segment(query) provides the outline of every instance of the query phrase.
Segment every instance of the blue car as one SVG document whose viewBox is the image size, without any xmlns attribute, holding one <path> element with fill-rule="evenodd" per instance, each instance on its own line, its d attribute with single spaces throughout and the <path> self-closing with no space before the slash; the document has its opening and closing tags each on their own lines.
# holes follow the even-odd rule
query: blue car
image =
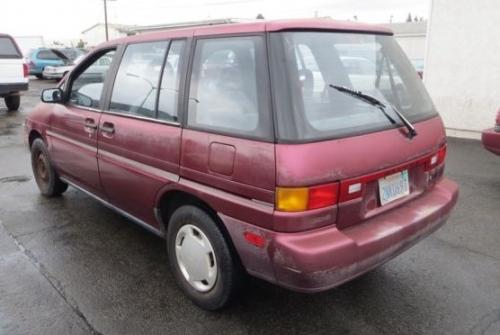
<svg viewBox="0 0 500 335">
<path fill-rule="evenodd" d="M 43 71 L 46 66 L 61 66 L 71 64 L 74 59 L 84 53 L 80 49 L 72 48 L 59 49 L 49 48 L 38 48 L 30 52 L 29 57 L 29 62 L 30 68 L 29 75 L 35 75 L 38 79 L 43 79 Z"/>
</svg>

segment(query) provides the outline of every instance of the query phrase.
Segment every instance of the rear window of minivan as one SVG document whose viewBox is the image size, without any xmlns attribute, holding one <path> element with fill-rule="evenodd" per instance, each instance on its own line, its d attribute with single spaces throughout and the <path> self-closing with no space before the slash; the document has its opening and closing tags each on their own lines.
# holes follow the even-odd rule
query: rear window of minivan
<svg viewBox="0 0 500 335">
<path fill-rule="evenodd" d="M 372 96 L 387 106 L 386 111 L 394 120 L 399 120 L 392 107 L 398 110 L 411 122 L 417 122 L 437 115 L 431 100 L 415 70 L 392 35 L 361 33 L 317 31 L 291 31 L 271 34 L 271 67 L 277 117 L 278 140 L 284 142 L 304 142 L 339 138 L 358 135 L 403 126 L 399 123 L 395 125 L 389 119 L 379 108 L 336 89 L 332 86 L 343 87 Z"/>
<path fill-rule="evenodd" d="M 0 37 L 0 58 L 21 58 L 21 55 L 17 47 L 11 38 L 3 36 L 4 37 Z"/>
</svg>

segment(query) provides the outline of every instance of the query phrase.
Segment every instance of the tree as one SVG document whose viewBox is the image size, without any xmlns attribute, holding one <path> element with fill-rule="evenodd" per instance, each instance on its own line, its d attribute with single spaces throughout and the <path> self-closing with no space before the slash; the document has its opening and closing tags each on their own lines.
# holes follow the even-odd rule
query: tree
<svg viewBox="0 0 500 335">
<path fill-rule="evenodd" d="M 259 13 L 256 18 L 257 19 L 265 19 L 264 16 L 260 13 Z"/>
<path fill-rule="evenodd" d="M 83 49 L 86 47 L 84 46 L 88 43 L 84 42 L 81 38 L 77 43 L 76 48 Z"/>
<path fill-rule="evenodd" d="M 412 22 L 412 20 L 413 22 L 412 17 L 410 12 L 407 17 L 406 22 Z"/>
</svg>

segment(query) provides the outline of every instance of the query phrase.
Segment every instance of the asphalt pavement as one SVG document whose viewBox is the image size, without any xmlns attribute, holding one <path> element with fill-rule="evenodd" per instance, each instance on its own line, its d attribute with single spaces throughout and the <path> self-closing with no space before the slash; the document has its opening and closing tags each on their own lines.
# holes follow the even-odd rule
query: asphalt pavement
<svg viewBox="0 0 500 335">
<path fill-rule="evenodd" d="M 446 175 L 461 184 L 461 193 L 457 207 L 444 227 L 408 251 L 383 266 L 333 290 L 313 295 L 293 293 L 256 279 L 251 281 L 243 295 L 228 308 L 215 314 L 196 308 L 177 288 L 167 266 L 164 241 L 101 205 L 83 193 L 71 188 L 61 198 L 47 199 L 40 196 L 32 175 L 28 151 L 23 142 L 23 120 L 38 100 L 42 88 L 54 86 L 55 82 L 35 80 L 30 81 L 30 91 L 23 96 L 21 111 L 8 113 L 0 100 L 0 334 L 283 334 L 500 334 L 500 158 L 485 151 L 478 141 L 449 139 Z"/>
</svg>

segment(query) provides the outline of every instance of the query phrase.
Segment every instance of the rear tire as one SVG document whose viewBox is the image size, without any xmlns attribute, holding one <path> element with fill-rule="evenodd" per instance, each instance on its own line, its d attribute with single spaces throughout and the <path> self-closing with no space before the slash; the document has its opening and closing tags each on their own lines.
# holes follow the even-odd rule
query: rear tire
<svg viewBox="0 0 500 335">
<path fill-rule="evenodd" d="M 4 98 L 5 103 L 8 109 L 8 111 L 15 111 L 19 109 L 20 105 L 20 96 L 18 95 L 12 95 Z"/>
<path fill-rule="evenodd" d="M 186 205 L 177 209 L 170 218 L 167 234 L 167 246 L 169 262 L 177 283 L 184 293 L 198 306 L 206 310 L 214 311 L 226 306 L 238 291 L 244 277 L 244 273 L 237 257 L 232 251 L 223 234 L 216 223 L 208 213 L 198 207 L 190 205 Z"/>
<path fill-rule="evenodd" d="M 60 195 L 66 191 L 68 187 L 68 184 L 61 181 L 50 160 L 49 154 L 44 142 L 41 138 L 36 138 L 31 145 L 31 158 L 33 173 L 39 189 L 42 195 L 48 197 L 55 197 Z"/>
</svg>

